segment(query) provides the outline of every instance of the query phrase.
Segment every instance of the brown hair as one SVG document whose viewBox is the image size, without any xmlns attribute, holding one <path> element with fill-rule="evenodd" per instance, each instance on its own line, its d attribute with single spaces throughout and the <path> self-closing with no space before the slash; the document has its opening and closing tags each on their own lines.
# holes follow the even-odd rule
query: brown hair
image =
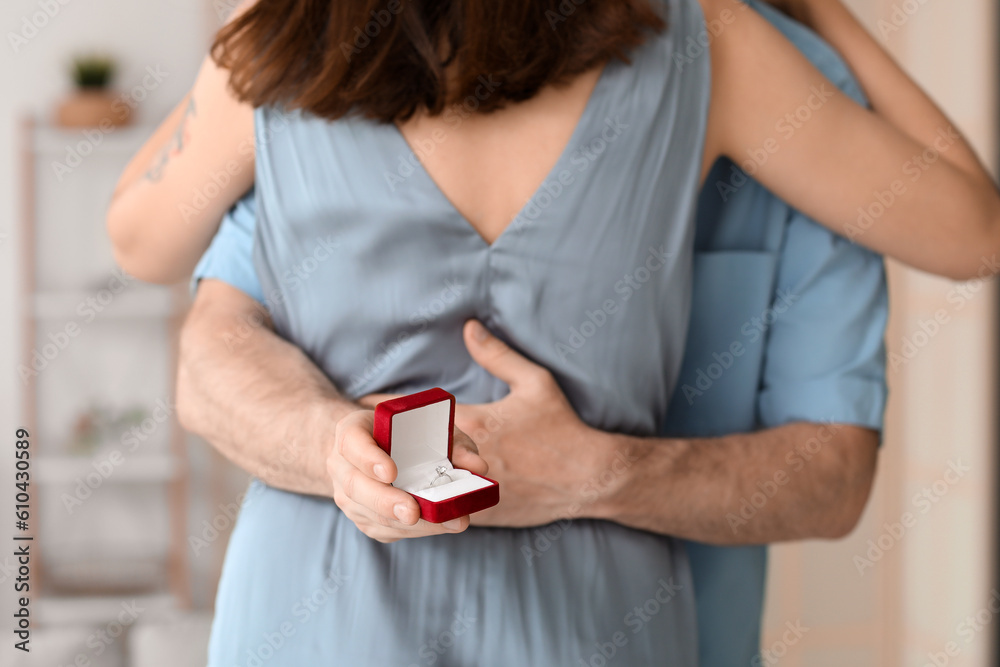
<svg viewBox="0 0 1000 667">
<path fill-rule="evenodd" d="M 217 33 L 211 52 L 216 64 L 230 70 L 230 86 L 240 100 L 256 106 L 280 105 L 334 120 L 353 111 L 383 122 L 404 121 L 422 107 L 433 115 L 473 95 L 476 111 L 490 112 L 509 102 L 528 100 L 547 84 L 561 84 L 613 57 L 627 61 L 627 52 L 642 43 L 650 31 L 661 31 L 666 26 L 656 0 L 259 0 Z M 483 96 L 486 79 L 494 83 Z"/>
</svg>

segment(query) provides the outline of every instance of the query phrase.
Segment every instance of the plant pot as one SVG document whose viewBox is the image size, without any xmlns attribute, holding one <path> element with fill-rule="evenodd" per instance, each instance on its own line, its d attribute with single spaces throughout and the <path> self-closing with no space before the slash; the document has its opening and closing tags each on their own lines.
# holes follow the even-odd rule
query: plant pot
<svg viewBox="0 0 1000 667">
<path fill-rule="evenodd" d="M 84 89 L 76 91 L 58 105 L 56 112 L 56 121 L 58 125 L 65 127 L 117 127 L 127 125 L 131 119 L 131 108 L 112 93 L 106 90 L 90 90 Z"/>
</svg>

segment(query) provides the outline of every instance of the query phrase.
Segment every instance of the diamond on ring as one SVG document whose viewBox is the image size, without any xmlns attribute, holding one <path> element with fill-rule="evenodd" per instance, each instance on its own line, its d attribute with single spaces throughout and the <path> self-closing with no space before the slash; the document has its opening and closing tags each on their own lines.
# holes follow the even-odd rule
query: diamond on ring
<svg viewBox="0 0 1000 667">
<path fill-rule="evenodd" d="M 431 481 L 430 486 L 433 487 L 452 482 L 454 480 L 447 473 L 448 468 L 444 465 L 435 467 L 436 477 Z"/>
</svg>

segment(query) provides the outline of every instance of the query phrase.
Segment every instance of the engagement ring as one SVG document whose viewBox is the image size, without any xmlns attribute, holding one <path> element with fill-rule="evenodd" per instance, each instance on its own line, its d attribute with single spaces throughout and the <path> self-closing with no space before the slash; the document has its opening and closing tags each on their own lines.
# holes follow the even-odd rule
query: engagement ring
<svg viewBox="0 0 1000 667">
<path fill-rule="evenodd" d="M 431 482 L 429 486 L 433 487 L 452 482 L 454 480 L 447 473 L 448 468 L 445 466 L 439 466 L 434 469 L 437 475 Z"/>
</svg>

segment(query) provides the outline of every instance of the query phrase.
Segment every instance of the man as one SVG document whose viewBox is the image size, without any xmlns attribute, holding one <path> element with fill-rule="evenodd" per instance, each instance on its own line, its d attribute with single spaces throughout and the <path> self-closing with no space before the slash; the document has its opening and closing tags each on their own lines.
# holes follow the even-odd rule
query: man
<svg viewBox="0 0 1000 667">
<path fill-rule="evenodd" d="M 818 463 L 811 453 L 818 448 L 836 448 L 840 426 L 870 428 L 870 443 L 881 428 L 886 397 L 883 336 L 887 317 L 887 296 L 881 259 L 833 235 L 779 201 L 751 179 L 743 184 L 743 173 L 726 160 L 715 167 L 707 179 L 699 203 L 693 307 L 684 364 L 668 417 L 667 435 L 713 437 L 797 423 L 798 433 L 788 441 L 771 443 L 785 459 L 761 467 L 754 492 L 740 497 L 729 517 L 734 539 L 767 517 L 757 504 L 804 501 L 781 482 Z M 700 661 L 703 667 L 767 664 L 753 659 L 760 642 L 760 622 L 765 588 L 766 546 L 722 547 L 689 542 L 698 611 Z M 865 99 L 852 75 L 836 53 L 811 32 L 763 3 L 750 4 L 772 22 L 837 86 L 861 103 Z"/>
<path fill-rule="evenodd" d="M 596 482 L 602 502 L 621 502 L 634 509 L 633 527 L 695 539 L 688 544 L 697 598 L 701 664 L 709 667 L 753 664 L 758 649 L 766 550 L 758 545 L 777 540 L 842 536 L 855 525 L 870 488 L 885 396 L 882 337 L 887 310 L 881 259 L 834 236 L 787 207 L 727 163 L 719 163 L 706 181 L 699 209 L 693 306 L 685 360 L 663 439 L 616 439 L 643 464 L 619 466 L 615 480 Z M 323 375 L 299 352 L 273 335 L 254 302 L 265 302 L 252 263 L 254 212 L 251 194 L 231 212 L 195 275 L 203 281 L 183 337 L 178 406 L 184 423 L 232 454 L 226 443 L 242 438 L 272 439 L 277 465 L 288 442 L 296 449 L 291 458 L 319 457 L 314 413 L 295 413 L 295 396 L 282 396 L 276 376 L 295 377 L 295 384 L 324 383 Z M 469 328 L 465 341 L 475 361 L 511 386 L 511 394 L 492 406 L 460 406 L 457 425 L 477 438 L 484 456 L 517 461 L 521 452 L 543 453 L 531 466 L 557 471 L 569 446 L 583 447 L 577 420 L 551 377 L 491 336 L 476 337 Z M 814 36 L 766 6 L 756 6 L 839 86 L 860 100 L 860 93 L 841 61 Z M 264 422 L 257 407 L 280 399 L 289 414 Z M 508 511 L 544 504 L 539 496 L 507 497 Z M 515 464 L 504 471 L 501 482 L 531 487 Z M 300 462 L 287 464 L 283 475 L 294 476 Z M 256 462 L 235 457 L 238 463 L 253 470 Z M 572 520 L 578 510 L 568 507 L 561 517 Z"/>
</svg>

